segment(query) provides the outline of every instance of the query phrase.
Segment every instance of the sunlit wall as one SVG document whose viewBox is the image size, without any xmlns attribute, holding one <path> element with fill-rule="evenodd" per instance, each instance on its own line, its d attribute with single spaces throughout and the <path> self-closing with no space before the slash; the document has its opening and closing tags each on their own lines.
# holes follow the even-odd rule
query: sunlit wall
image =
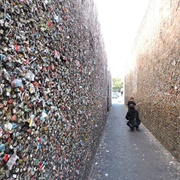
<svg viewBox="0 0 180 180">
<path fill-rule="evenodd" d="M 107 106 L 108 84 L 107 60 L 103 40 L 101 36 L 100 27 L 98 22 L 96 9 L 92 0 L 38 0 L 0 1 L 0 91 L 0 179 L 16 179 L 21 180 L 28 179 L 63 179 L 84 180 L 90 167 L 98 142 L 106 121 Z"/>
</svg>

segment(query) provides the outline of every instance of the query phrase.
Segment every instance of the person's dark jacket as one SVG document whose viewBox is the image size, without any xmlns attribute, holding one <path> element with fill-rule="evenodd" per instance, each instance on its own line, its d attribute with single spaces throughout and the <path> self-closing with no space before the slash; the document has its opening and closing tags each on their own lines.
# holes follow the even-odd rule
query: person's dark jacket
<svg viewBox="0 0 180 180">
<path fill-rule="evenodd" d="M 130 104 L 134 104 L 132 105 L 136 106 L 136 103 L 135 102 L 130 100 L 131 101 L 128 101 L 127 105 L 129 108 Z"/>
<path fill-rule="evenodd" d="M 129 123 L 133 126 L 136 126 L 134 125 L 139 126 L 141 122 L 140 120 L 138 111 L 134 109 L 130 109 L 130 111 L 129 109 L 125 117 L 128 121 L 129 119 Z M 135 115 L 136 117 L 136 122 L 137 124 L 134 123 Z"/>
</svg>

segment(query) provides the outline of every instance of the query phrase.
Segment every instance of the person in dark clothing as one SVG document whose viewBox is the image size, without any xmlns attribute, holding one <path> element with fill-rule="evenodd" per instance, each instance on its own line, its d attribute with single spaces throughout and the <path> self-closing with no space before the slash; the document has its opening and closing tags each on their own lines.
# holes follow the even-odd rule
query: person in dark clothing
<svg viewBox="0 0 180 180">
<path fill-rule="evenodd" d="M 136 104 L 134 101 L 134 98 L 132 97 L 131 96 L 127 104 L 129 110 L 130 103 L 131 104 L 135 106 L 136 106 Z"/>
<path fill-rule="evenodd" d="M 127 123 L 127 127 L 128 125 L 133 132 L 134 128 L 136 128 L 136 130 L 139 130 L 139 126 L 141 122 L 139 117 L 139 113 L 135 108 L 134 104 L 130 104 L 129 107 L 129 109 L 125 117 L 128 121 Z"/>
<path fill-rule="evenodd" d="M 130 98 L 127 104 L 129 110 L 130 103 L 131 104 L 133 104 L 134 108 L 137 104 L 138 105 L 142 103 L 140 102 L 136 104 L 134 100 L 134 97 L 130 97 Z"/>
</svg>

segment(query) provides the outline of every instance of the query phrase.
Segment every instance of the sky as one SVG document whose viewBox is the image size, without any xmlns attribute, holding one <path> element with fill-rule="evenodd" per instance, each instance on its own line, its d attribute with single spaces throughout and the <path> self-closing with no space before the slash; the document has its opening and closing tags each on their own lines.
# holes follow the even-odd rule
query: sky
<svg viewBox="0 0 180 180">
<path fill-rule="evenodd" d="M 112 77 L 118 77 L 123 78 L 125 73 L 124 71 L 126 67 L 127 59 L 130 55 L 131 49 L 138 30 L 145 14 L 150 0 L 98 0 L 94 0 L 98 11 L 98 18 L 101 25 L 101 30 L 104 40 L 105 44 L 105 48 L 107 55 L 108 59 L 108 63 L 111 73 Z"/>
</svg>

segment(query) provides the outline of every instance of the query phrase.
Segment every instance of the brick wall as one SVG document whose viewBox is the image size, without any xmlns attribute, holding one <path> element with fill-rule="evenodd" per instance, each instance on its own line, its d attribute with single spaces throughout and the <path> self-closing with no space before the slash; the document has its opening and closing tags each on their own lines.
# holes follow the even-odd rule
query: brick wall
<svg viewBox="0 0 180 180">
<path fill-rule="evenodd" d="M 126 92 L 125 101 L 127 102 L 130 96 L 135 96 L 136 102 L 140 102 L 144 103 L 138 108 L 143 123 L 156 137 L 179 161 L 180 159 L 180 29 L 179 25 L 180 21 L 180 10 L 179 8 L 180 4 L 179 0 L 151 0 L 147 13 L 143 20 L 133 47 L 131 63 L 135 61 L 133 69 L 129 70 L 126 76 Z"/>
<path fill-rule="evenodd" d="M 0 0 L 0 111 L 0 179 L 73 179 L 84 180 L 88 171 L 102 131 L 106 122 L 108 86 L 107 60 L 103 40 L 101 36 L 99 24 L 97 20 L 97 12 L 92 0 L 18 0 L 4 1 Z"/>
</svg>

